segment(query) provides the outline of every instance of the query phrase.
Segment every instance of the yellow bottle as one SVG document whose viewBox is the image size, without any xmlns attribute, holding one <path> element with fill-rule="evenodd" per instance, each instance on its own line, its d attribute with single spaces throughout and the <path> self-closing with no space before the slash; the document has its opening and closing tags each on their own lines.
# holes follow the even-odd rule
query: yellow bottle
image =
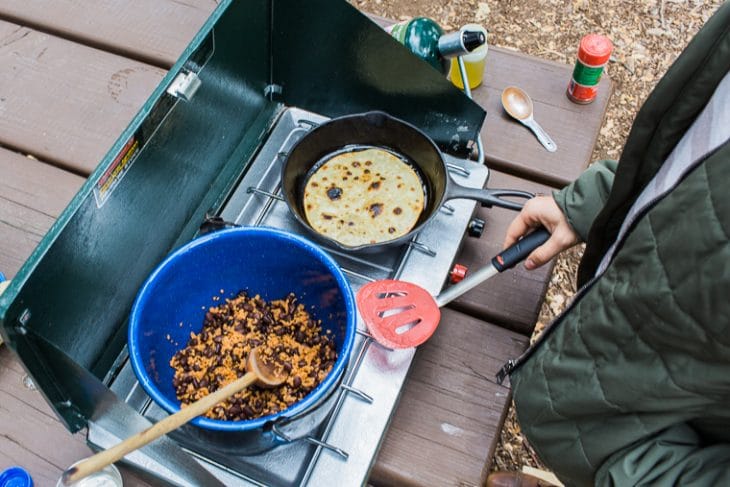
<svg viewBox="0 0 730 487">
<path fill-rule="evenodd" d="M 468 54 L 462 56 L 469 82 L 469 88 L 474 89 L 482 83 L 488 49 L 486 41 L 483 45 L 478 47 Z M 463 90 L 463 85 L 458 65 L 458 59 L 452 58 L 450 68 L 449 77 L 454 85 Z M 479 31 L 483 32 L 486 39 L 487 33 L 485 28 L 478 24 L 467 24 L 462 29 Z"/>
</svg>

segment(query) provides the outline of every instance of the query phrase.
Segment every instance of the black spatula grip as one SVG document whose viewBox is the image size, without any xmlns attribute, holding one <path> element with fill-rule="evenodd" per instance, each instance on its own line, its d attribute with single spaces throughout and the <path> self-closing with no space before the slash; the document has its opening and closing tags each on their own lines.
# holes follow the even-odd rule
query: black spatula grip
<svg viewBox="0 0 730 487">
<path fill-rule="evenodd" d="M 513 267 L 527 257 L 531 252 L 549 239 L 550 233 L 543 227 L 541 227 L 521 239 L 508 248 L 503 251 L 492 259 L 492 265 L 500 272 Z"/>
</svg>

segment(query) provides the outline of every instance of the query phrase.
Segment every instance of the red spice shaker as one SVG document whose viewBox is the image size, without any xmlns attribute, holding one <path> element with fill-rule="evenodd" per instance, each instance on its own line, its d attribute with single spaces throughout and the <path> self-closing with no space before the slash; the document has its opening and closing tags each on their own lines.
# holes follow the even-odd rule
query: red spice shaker
<svg viewBox="0 0 730 487">
<path fill-rule="evenodd" d="M 575 103 L 584 104 L 591 103 L 596 97 L 598 90 L 598 85 L 602 72 L 610 57 L 613 47 L 611 40 L 600 34 L 588 34 L 581 39 L 579 46 L 577 59 L 567 91 L 568 98 Z"/>
</svg>

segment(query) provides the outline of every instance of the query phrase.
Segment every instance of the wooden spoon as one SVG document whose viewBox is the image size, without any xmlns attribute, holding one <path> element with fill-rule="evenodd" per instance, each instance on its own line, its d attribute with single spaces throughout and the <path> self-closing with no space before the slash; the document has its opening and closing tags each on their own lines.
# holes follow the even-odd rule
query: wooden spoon
<svg viewBox="0 0 730 487">
<path fill-rule="evenodd" d="M 277 372 L 272 364 L 266 363 L 260 353 L 260 348 L 255 348 L 249 354 L 246 361 L 246 374 L 222 388 L 181 409 L 177 412 L 161 420 L 145 430 L 137 433 L 111 448 L 100 452 L 76 464 L 63 473 L 62 480 L 64 485 L 69 485 L 93 473 L 122 458 L 127 454 L 174 430 L 207 411 L 214 406 L 254 383 L 260 387 L 272 388 L 283 384 L 287 378 L 287 374 Z"/>
<path fill-rule="evenodd" d="M 530 129 L 535 135 L 541 144 L 550 152 L 555 152 L 557 149 L 557 145 L 539 124 L 533 119 L 533 104 L 529 95 L 519 88 L 512 86 L 504 89 L 501 96 L 502 105 L 507 113 L 515 119 Z"/>
</svg>

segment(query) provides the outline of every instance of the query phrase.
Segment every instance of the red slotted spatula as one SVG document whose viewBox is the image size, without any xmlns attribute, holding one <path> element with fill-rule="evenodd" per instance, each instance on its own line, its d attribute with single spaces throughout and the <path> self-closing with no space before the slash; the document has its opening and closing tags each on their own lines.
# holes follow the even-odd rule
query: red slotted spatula
<svg viewBox="0 0 730 487">
<path fill-rule="evenodd" d="M 496 274 L 513 267 L 546 241 L 550 236 L 549 232 L 541 227 L 523 238 L 491 259 L 491 263 L 433 298 L 430 293 L 416 284 L 397 280 L 379 280 L 364 285 L 358 292 L 356 298 L 358 309 L 370 333 L 377 342 L 389 348 L 398 349 L 415 347 L 426 341 L 435 332 L 440 320 L 440 308 Z"/>
</svg>

